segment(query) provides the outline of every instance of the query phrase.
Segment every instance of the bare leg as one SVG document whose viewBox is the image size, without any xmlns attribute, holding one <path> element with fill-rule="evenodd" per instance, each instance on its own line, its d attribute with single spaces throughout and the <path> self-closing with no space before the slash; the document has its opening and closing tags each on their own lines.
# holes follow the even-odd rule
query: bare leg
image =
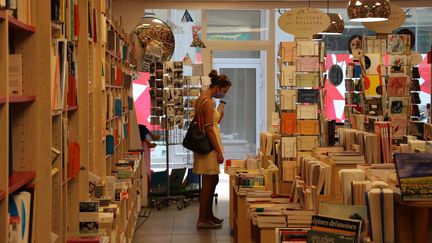
<svg viewBox="0 0 432 243">
<path fill-rule="evenodd" d="M 215 191 L 217 185 L 219 181 L 219 179 L 218 175 L 211 175 L 212 177 L 212 185 L 210 195 L 208 199 L 208 212 L 207 210 L 208 219 L 214 222 L 215 219 L 218 219 L 214 216 L 213 212 L 212 207 L 213 209 L 213 203 Z"/>
<path fill-rule="evenodd" d="M 205 223 L 209 222 L 208 213 L 208 208 L 210 207 L 211 210 L 211 204 L 209 205 L 209 199 L 212 194 L 212 189 L 213 185 L 212 180 L 212 175 L 204 175 L 203 173 L 202 178 L 202 187 L 200 193 L 200 202 L 199 217 L 198 222 Z"/>
</svg>

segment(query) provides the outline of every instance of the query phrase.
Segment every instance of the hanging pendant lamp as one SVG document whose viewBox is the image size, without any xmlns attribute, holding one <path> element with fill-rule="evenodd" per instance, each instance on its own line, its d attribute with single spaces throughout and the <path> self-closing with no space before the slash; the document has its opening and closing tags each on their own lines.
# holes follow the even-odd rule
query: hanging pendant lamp
<svg viewBox="0 0 432 243">
<path fill-rule="evenodd" d="M 390 5 L 388 0 L 349 0 L 347 9 L 349 20 L 355 22 L 371 22 L 384 21 L 388 20 L 390 13 Z"/>
<path fill-rule="evenodd" d="M 329 16 L 330 20 L 330 25 L 327 29 L 322 32 L 318 33 L 320 34 L 325 35 L 342 35 L 342 34 L 344 30 L 344 23 L 343 19 L 341 15 L 337 13 L 329 13 L 329 0 L 327 0 L 327 15 Z"/>
</svg>

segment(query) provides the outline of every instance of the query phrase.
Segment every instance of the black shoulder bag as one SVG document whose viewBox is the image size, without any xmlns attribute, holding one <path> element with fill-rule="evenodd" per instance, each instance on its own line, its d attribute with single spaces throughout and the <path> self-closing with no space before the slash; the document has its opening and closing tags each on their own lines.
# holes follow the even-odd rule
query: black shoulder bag
<svg viewBox="0 0 432 243">
<path fill-rule="evenodd" d="M 183 147 L 184 147 L 198 154 L 207 154 L 211 152 L 214 148 L 209 139 L 205 131 L 205 129 L 200 129 L 199 125 L 198 124 L 197 117 L 202 114 L 202 113 L 201 109 L 206 100 L 203 100 L 200 106 L 199 113 L 197 112 L 194 117 L 194 118 L 190 124 L 182 143 Z"/>
</svg>

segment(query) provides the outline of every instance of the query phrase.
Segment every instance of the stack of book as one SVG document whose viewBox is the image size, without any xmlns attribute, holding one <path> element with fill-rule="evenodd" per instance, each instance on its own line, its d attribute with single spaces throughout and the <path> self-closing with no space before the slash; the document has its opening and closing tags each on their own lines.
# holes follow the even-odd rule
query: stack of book
<svg viewBox="0 0 432 243">
<path fill-rule="evenodd" d="M 287 215 L 287 227 L 292 228 L 305 228 L 310 227 L 312 220 L 312 216 L 315 215 L 314 211 L 312 210 L 285 210 L 285 214 Z"/>
</svg>

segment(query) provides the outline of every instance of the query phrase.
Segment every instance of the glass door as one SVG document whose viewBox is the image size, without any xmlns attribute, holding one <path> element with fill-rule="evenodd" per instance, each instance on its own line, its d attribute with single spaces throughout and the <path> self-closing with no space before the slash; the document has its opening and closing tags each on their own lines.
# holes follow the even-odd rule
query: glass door
<svg viewBox="0 0 432 243">
<path fill-rule="evenodd" d="M 243 159 L 249 154 L 256 154 L 259 141 L 259 132 L 266 130 L 265 105 L 266 86 L 264 82 L 263 69 L 261 58 L 213 58 L 213 68 L 217 70 L 221 74 L 226 74 L 231 80 L 233 84 L 228 94 L 223 100 L 227 102 L 225 106 L 225 114 L 220 126 L 221 130 L 222 142 L 224 146 L 226 159 Z M 222 56 L 216 52 L 214 56 Z M 258 53 L 261 51 L 253 51 Z M 219 101 L 216 101 L 217 106 Z"/>
</svg>

